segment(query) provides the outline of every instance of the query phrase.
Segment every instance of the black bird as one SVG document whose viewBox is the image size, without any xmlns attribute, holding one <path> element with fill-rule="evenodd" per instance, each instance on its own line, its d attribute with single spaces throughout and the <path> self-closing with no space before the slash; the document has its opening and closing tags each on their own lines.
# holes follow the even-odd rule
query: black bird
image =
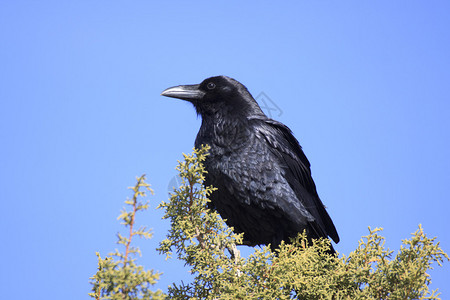
<svg viewBox="0 0 450 300">
<path fill-rule="evenodd" d="M 192 103 L 202 118 L 202 123 L 195 142 L 195 147 L 199 148 L 203 144 L 208 144 L 211 148 L 204 164 L 207 171 L 205 185 L 212 185 L 219 189 L 210 196 L 212 205 L 235 231 L 244 234 L 244 244 L 250 245 L 271 244 L 272 250 L 276 249 L 282 240 L 287 241 L 305 229 L 309 239 L 331 236 L 334 242 L 339 243 L 339 236 L 333 223 L 317 193 L 315 184 L 311 176 L 310 164 L 301 147 L 289 128 L 283 124 L 267 117 L 244 85 L 233 79 L 225 76 L 206 78 L 201 84 L 191 85 L 181 85 L 164 90 L 161 95 L 186 100 Z M 332 246 L 330 252 L 334 252 Z"/>
</svg>

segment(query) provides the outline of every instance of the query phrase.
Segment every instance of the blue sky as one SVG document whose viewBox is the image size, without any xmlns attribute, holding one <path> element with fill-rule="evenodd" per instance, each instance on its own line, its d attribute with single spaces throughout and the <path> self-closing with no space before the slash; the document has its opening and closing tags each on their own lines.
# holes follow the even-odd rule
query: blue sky
<svg viewBox="0 0 450 300">
<path fill-rule="evenodd" d="M 157 255 L 155 249 L 168 227 L 156 205 L 167 198 L 169 182 L 176 176 L 175 166 L 182 153 L 190 152 L 201 121 L 189 103 L 159 96 L 160 92 L 170 86 L 200 82 L 206 77 L 223 74 L 241 81 L 256 98 L 262 91 L 277 109 L 274 117 L 291 128 L 312 164 L 312 171 L 319 193 L 336 225 L 342 241 L 335 248 L 346 255 L 356 247 L 359 238 L 367 233 L 367 227 L 385 227 L 386 245 L 394 250 L 422 224 L 426 233 L 437 237 L 444 249 L 450 253 L 449 219 L 450 179 L 450 101 L 449 96 L 450 70 L 450 4 L 446 1 L 286 1 L 281 4 L 267 1 L 187 2 L 113 1 L 1 1 L 0 6 L 0 190 L 3 212 L 0 222 L 3 234 L 1 253 L 4 260 L 0 272 L 4 299 L 88 299 L 89 279 L 96 271 L 96 250 L 104 255 L 114 250 L 117 232 L 120 228 L 116 218 L 137 176 L 146 173 L 156 195 L 150 198 L 153 207 L 138 218 L 138 223 L 152 227 L 155 235 L 152 240 L 138 242 L 144 255 L 139 263 L 164 273 L 157 287 L 165 290 L 168 284 L 189 279 L 189 274 L 181 263 Z M 450 298 L 450 263 L 432 272 L 433 288 L 441 288 L 443 298 Z"/>
</svg>

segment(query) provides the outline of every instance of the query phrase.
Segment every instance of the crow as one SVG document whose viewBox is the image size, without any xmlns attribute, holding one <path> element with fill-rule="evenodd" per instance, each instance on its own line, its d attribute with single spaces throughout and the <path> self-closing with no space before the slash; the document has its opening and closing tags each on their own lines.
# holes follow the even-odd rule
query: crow
<svg viewBox="0 0 450 300">
<path fill-rule="evenodd" d="M 195 141 L 195 147 L 199 148 L 203 144 L 207 144 L 211 147 L 204 163 L 207 172 L 204 185 L 212 185 L 218 189 L 210 197 L 212 208 L 216 209 L 229 226 L 233 227 L 235 232 L 244 234 L 244 244 L 249 246 L 270 245 L 272 250 L 277 249 L 282 240 L 287 241 L 305 230 L 309 240 L 330 237 L 335 243 L 339 243 L 339 236 L 331 219 L 317 193 L 315 184 L 311 176 L 310 164 L 299 143 L 287 126 L 266 116 L 245 86 L 239 82 L 227 76 L 209 77 L 199 84 L 174 86 L 165 90 L 160 95 L 190 101 L 203 120 Z M 329 252 L 334 253 L 332 245 Z"/>
</svg>

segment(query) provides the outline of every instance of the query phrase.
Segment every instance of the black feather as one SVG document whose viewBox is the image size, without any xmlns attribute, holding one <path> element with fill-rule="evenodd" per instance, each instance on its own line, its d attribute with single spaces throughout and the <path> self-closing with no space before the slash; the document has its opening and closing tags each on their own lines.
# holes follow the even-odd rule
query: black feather
<svg viewBox="0 0 450 300">
<path fill-rule="evenodd" d="M 243 232 L 245 243 L 249 245 L 271 244 L 274 250 L 282 240 L 286 241 L 305 229 L 309 239 L 324 237 L 331 237 L 335 243 L 339 243 L 339 236 L 333 223 L 317 193 L 315 184 L 311 175 L 310 164 L 301 147 L 288 127 L 281 123 L 267 117 L 245 87 L 237 81 L 225 76 L 207 78 L 200 85 L 180 86 L 165 90 L 162 95 L 186 100 L 192 103 L 202 118 L 202 124 L 195 142 L 197 148 L 206 143 L 212 148 L 204 164 L 207 172 L 205 184 L 214 186 L 219 189 L 211 195 L 211 206 L 217 210 L 226 221 L 229 226 L 233 226 L 236 232 Z"/>
</svg>

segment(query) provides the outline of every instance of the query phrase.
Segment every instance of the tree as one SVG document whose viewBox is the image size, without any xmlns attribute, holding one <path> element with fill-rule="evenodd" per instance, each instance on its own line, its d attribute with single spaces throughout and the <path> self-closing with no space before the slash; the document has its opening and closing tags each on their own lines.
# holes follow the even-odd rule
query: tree
<svg viewBox="0 0 450 300">
<path fill-rule="evenodd" d="M 305 233 L 301 234 L 289 244 L 282 243 L 279 249 L 274 253 L 268 247 L 256 248 L 253 254 L 246 258 L 241 257 L 235 245 L 242 243 L 242 235 L 236 234 L 228 227 L 217 213 L 207 208 L 208 197 L 216 188 L 203 186 L 205 171 L 202 163 L 207 155 L 208 145 L 194 150 L 193 154 L 184 155 L 184 161 L 179 162 L 177 169 L 182 179 L 182 185 L 172 193 L 169 201 L 161 203 L 158 207 L 165 210 L 164 218 L 170 220 L 171 226 L 166 239 L 160 243 L 159 252 L 169 257 L 175 254 L 176 258 L 184 261 L 191 270 L 194 277 L 191 283 L 174 284 L 168 288 L 167 298 L 176 299 L 440 299 L 437 291 L 430 291 L 428 286 L 432 280 L 427 272 L 435 262 L 440 266 L 448 256 L 440 247 L 436 239 L 427 237 L 420 225 L 410 238 L 404 240 L 399 252 L 394 256 L 392 251 L 384 247 L 384 238 L 379 235 L 381 228 L 369 229 L 369 233 L 361 239 L 358 246 L 351 254 L 338 257 L 327 252 L 330 242 L 326 239 L 315 240 L 309 245 Z M 113 254 L 121 260 L 116 263 L 110 257 L 103 260 L 99 257 L 99 271 L 92 277 L 93 291 L 90 295 L 99 299 L 150 299 L 136 297 L 129 293 L 131 284 L 120 281 L 120 276 L 105 276 L 106 273 L 123 272 L 119 266 L 129 266 L 128 272 L 149 286 L 157 279 L 157 274 L 144 275 L 124 257 L 117 253 Z M 112 298 L 111 287 L 122 292 L 122 298 Z M 161 292 L 147 294 L 156 299 L 163 297 Z M 119 243 L 126 244 L 131 242 L 131 237 L 125 240 L 119 236 Z M 130 215 L 123 213 L 125 225 L 129 224 Z M 134 189 L 142 186 L 143 178 Z M 125 283 L 126 289 L 120 286 Z"/>
<path fill-rule="evenodd" d="M 135 186 L 130 188 L 134 191 L 132 199 L 126 199 L 125 204 L 132 207 L 130 212 L 123 208 L 118 218 L 121 222 L 128 230 L 128 237 L 123 236 L 118 232 L 118 244 L 126 248 L 124 254 L 117 249 L 103 260 L 98 252 L 96 254 L 98 258 L 98 272 L 91 278 L 92 292 L 88 294 L 97 300 L 104 299 L 120 300 L 143 299 L 165 299 L 161 290 L 154 292 L 149 288 L 156 283 L 160 275 L 152 270 L 145 271 L 143 267 L 136 265 L 136 255 L 141 253 L 139 249 L 130 245 L 134 236 L 148 238 L 152 236 L 151 232 L 144 227 L 135 230 L 135 218 L 137 212 L 148 209 L 148 202 L 144 203 L 140 202 L 138 198 L 147 196 L 145 191 L 153 192 L 145 181 L 145 174 L 138 178 Z"/>
</svg>

